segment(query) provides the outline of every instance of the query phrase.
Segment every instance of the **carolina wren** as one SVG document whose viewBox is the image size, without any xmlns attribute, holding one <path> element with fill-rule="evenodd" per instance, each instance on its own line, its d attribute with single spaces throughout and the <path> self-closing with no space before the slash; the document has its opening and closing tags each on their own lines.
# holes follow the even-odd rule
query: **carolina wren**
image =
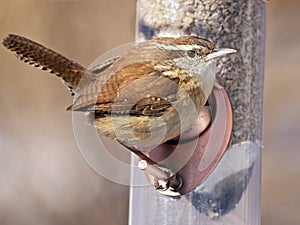
<svg viewBox="0 0 300 225">
<path fill-rule="evenodd" d="M 211 92 L 215 82 L 216 58 L 236 51 L 232 49 L 217 49 L 213 43 L 201 38 L 190 36 L 184 36 L 176 38 L 170 37 L 161 37 L 137 44 L 120 56 L 107 61 L 101 65 L 88 69 L 56 52 L 26 38 L 16 35 L 10 34 L 3 41 L 4 46 L 15 53 L 24 62 L 59 76 L 75 97 L 73 104 L 67 110 L 88 112 L 93 118 L 94 125 L 102 134 L 117 140 L 127 147 L 141 150 L 151 148 L 177 136 L 191 127 Z"/>
</svg>

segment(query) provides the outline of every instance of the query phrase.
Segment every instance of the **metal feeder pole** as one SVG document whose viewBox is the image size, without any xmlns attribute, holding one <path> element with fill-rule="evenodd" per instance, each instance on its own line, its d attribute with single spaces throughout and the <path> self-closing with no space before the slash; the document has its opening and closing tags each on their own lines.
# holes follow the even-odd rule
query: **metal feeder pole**
<svg viewBox="0 0 300 225">
<path fill-rule="evenodd" d="M 260 0 L 137 0 L 137 29 L 136 38 L 138 42 L 160 36 L 175 36 L 190 35 L 203 37 L 212 41 L 219 47 L 223 47 L 236 49 L 239 53 L 222 58 L 219 62 L 217 75 L 219 84 L 224 87 L 231 102 L 233 122 L 229 144 L 223 157 L 211 174 L 193 191 L 179 197 L 170 197 L 159 194 L 149 183 L 143 171 L 136 168 L 139 161 L 136 156 L 132 156 L 133 165 L 131 181 L 129 220 L 129 225 L 151 225 L 155 224 L 166 225 L 194 225 L 198 224 L 205 225 L 260 225 L 260 192 L 261 170 L 262 125 L 264 59 L 265 21 L 265 2 Z"/>
</svg>

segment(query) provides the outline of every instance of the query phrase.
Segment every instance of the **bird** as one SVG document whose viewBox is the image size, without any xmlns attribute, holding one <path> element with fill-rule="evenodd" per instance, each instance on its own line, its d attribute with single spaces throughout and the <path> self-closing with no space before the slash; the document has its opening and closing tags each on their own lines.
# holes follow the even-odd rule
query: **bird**
<svg viewBox="0 0 300 225">
<path fill-rule="evenodd" d="M 74 97 L 73 104 L 66 109 L 69 111 L 84 112 L 88 115 L 89 119 L 101 135 L 107 136 L 117 141 L 126 147 L 140 151 L 152 149 L 161 144 L 176 137 L 191 128 L 199 113 L 204 107 L 216 81 L 216 63 L 218 58 L 237 51 L 229 48 L 217 48 L 215 44 L 206 39 L 194 36 L 166 37 L 157 37 L 143 42 L 135 43 L 131 48 L 120 55 L 105 61 L 90 68 L 83 67 L 78 63 L 42 45 L 27 38 L 14 34 L 10 34 L 3 39 L 2 44 L 16 55 L 22 61 L 30 65 L 58 76 L 71 92 Z"/>
</svg>

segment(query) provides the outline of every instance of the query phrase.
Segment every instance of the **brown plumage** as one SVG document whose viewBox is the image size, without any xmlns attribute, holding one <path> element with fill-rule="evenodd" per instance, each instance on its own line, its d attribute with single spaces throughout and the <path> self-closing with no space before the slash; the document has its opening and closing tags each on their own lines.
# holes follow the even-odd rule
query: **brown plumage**
<svg viewBox="0 0 300 225">
<path fill-rule="evenodd" d="M 214 58 L 233 52 L 228 50 L 220 54 L 215 54 L 215 45 L 209 41 L 200 38 L 188 36 L 176 38 L 155 38 L 149 41 L 137 44 L 122 55 L 109 60 L 88 70 L 79 64 L 39 44 L 21 36 L 11 34 L 2 41 L 4 46 L 14 52 L 23 61 L 31 65 L 58 75 L 75 95 L 75 100 L 68 110 L 93 112 L 93 122 L 95 126 L 102 134 L 116 139 L 123 144 L 131 148 L 141 149 L 150 148 L 177 136 L 182 132 L 190 128 L 204 105 L 214 85 L 216 68 Z"/>
<path fill-rule="evenodd" d="M 43 70 L 47 71 L 56 75 L 62 78 L 67 87 L 71 89 L 75 89 L 85 72 L 85 68 L 79 64 L 44 46 L 26 38 L 13 34 L 9 34 L 2 42 L 5 47 L 14 52 L 19 59 L 24 62 L 28 64 Z"/>
</svg>

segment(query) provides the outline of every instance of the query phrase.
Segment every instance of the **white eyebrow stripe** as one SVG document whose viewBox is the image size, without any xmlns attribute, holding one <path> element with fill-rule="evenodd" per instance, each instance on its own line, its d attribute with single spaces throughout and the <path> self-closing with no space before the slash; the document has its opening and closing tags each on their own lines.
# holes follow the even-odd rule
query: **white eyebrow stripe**
<svg viewBox="0 0 300 225">
<path fill-rule="evenodd" d="M 194 45 L 178 45 L 168 44 L 160 43 L 156 43 L 156 45 L 159 49 L 170 50 L 180 50 L 185 51 L 197 49 L 201 49 L 203 48 L 202 46 Z"/>
</svg>

